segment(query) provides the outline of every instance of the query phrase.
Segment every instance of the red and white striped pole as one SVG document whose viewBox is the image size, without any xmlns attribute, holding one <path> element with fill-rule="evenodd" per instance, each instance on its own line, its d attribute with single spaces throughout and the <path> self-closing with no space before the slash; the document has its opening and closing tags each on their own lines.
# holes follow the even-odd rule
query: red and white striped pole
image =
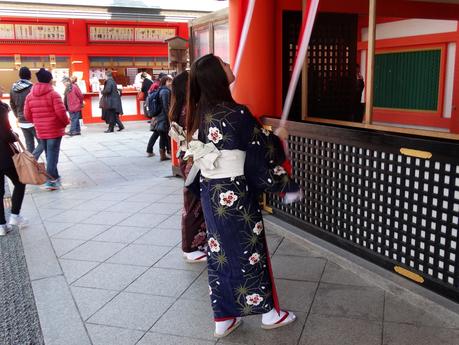
<svg viewBox="0 0 459 345">
<path fill-rule="evenodd" d="M 298 52 L 296 58 L 293 71 L 284 105 L 280 123 L 280 128 L 284 127 L 288 117 L 292 104 L 295 92 L 306 56 L 311 36 L 314 23 L 318 8 L 319 0 L 308 0 L 305 19 L 303 22 L 302 29 L 299 40 Z"/>
<path fill-rule="evenodd" d="M 256 0 L 249 0 L 249 1 L 244 19 L 244 21 L 240 38 L 236 55 L 235 62 L 233 66 L 233 73 L 236 78 L 237 83 L 237 77 L 240 66 L 244 51 L 248 35 L 252 19 L 255 6 Z M 235 83 L 230 86 L 233 88 Z"/>
</svg>

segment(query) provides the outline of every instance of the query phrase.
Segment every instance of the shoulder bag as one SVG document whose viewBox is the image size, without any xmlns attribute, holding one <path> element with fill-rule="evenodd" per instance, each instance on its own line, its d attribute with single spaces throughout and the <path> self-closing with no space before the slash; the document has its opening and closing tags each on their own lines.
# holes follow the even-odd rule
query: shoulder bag
<svg viewBox="0 0 459 345">
<path fill-rule="evenodd" d="M 17 140 L 19 147 L 14 143 L 10 143 L 10 147 L 11 147 L 14 153 L 12 157 L 20 182 L 24 184 L 39 185 L 44 184 L 47 180 L 48 176 L 45 168 L 45 164 L 41 162 L 37 162 L 32 153 L 28 152 L 25 148 L 22 142 L 18 138 Z"/>
</svg>

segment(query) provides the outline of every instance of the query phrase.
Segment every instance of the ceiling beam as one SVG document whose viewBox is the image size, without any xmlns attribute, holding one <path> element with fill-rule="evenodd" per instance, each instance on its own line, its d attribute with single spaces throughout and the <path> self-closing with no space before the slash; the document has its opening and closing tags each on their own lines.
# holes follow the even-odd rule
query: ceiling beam
<svg viewBox="0 0 459 345">
<path fill-rule="evenodd" d="M 210 12 L 183 10 L 168 10 L 152 8 L 105 7 L 99 6 L 91 6 L 57 5 L 18 3 L 12 3 L 8 1 L 0 1 L 0 17 L 16 17 L 39 18 L 63 18 L 82 19 L 105 20 L 118 20 L 139 21 L 146 22 L 150 21 L 161 22 L 187 22 Z"/>
</svg>

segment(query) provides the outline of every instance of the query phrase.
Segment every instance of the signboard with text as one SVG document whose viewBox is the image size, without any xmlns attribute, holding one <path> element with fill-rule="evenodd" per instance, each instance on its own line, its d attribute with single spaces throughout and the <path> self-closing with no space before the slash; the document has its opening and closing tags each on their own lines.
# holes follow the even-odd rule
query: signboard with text
<svg viewBox="0 0 459 345">
<path fill-rule="evenodd" d="M 89 24 L 88 27 L 89 42 L 96 43 L 108 43 L 112 42 L 123 43 L 162 43 L 167 39 L 175 36 L 177 32 L 177 27 L 132 27 L 122 26 L 94 25 Z"/>
<path fill-rule="evenodd" d="M 66 24 L 39 24 L 17 23 L 0 23 L 0 40 L 17 41 L 30 41 L 53 42 L 65 42 L 67 39 L 67 28 Z"/>
</svg>

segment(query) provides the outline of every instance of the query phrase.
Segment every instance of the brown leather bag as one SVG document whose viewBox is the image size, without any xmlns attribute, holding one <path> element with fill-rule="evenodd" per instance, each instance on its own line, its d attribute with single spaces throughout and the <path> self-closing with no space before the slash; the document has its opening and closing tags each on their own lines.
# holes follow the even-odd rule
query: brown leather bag
<svg viewBox="0 0 459 345">
<path fill-rule="evenodd" d="M 47 175 L 44 163 L 37 162 L 32 153 L 28 152 L 25 148 L 22 142 L 18 139 L 19 148 L 13 143 L 9 144 L 14 152 L 14 154 L 12 158 L 19 178 L 20 182 L 24 184 L 39 185 L 44 184 L 47 180 Z"/>
</svg>

